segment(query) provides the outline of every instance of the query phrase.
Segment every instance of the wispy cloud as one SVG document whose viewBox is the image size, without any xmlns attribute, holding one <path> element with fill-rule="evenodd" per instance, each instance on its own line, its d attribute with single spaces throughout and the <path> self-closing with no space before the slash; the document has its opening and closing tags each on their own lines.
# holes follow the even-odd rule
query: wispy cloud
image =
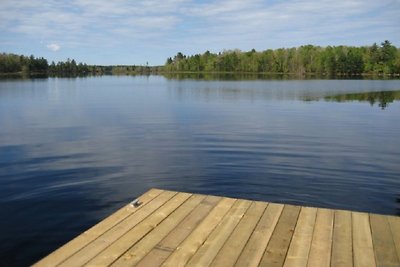
<svg viewBox="0 0 400 267">
<path fill-rule="evenodd" d="M 67 2 L 52 0 L 42 0 L 40 5 L 29 0 L 1 0 L 0 5 L 0 32 L 3 37 L 0 50 L 5 49 L 2 44 L 8 42 L 21 43 L 21 40 L 29 40 L 28 44 L 33 45 L 37 39 L 50 43 L 55 40 L 63 44 L 63 53 L 80 53 L 84 58 L 93 55 L 101 61 L 100 49 L 117 58 L 124 58 L 133 61 L 138 59 L 142 62 L 148 61 L 143 57 L 152 57 L 148 60 L 162 63 L 166 57 L 178 51 L 189 53 L 199 53 L 208 50 L 216 51 L 235 48 L 246 49 L 254 48 L 259 49 L 294 46 L 310 43 L 322 45 L 334 44 L 364 45 L 388 39 L 400 46 L 400 34 L 398 30 L 400 26 L 400 1 L 396 0 L 340 0 L 336 1 L 324 0 L 293 0 L 281 1 L 271 0 L 267 1 L 259 0 L 211 0 L 207 1 L 191 0 L 150 0 L 146 1 L 106 0 L 74 0 Z M 59 50 L 52 46 L 51 50 Z"/>
<path fill-rule="evenodd" d="M 61 47 L 59 47 L 61 46 L 55 43 L 51 43 L 53 44 L 48 44 L 47 47 L 49 49 L 52 51 L 55 51 L 53 52 L 60 50 Z"/>
</svg>

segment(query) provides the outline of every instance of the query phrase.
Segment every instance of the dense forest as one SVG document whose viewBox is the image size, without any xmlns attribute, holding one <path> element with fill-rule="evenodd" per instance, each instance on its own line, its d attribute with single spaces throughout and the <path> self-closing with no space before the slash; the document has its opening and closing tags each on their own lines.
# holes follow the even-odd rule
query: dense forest
<svg viewBox="0 0 400 267">
<path fill-rule="evenodd" d="M 42 73 L 48 71 L 48 63 L 46 59 L 42 58 L 36 58 L 32 55 L 28 57 L 20 55 L 1 53 L 0 56 L 0 73 L 10 73 L 21 72 Z"/>
<path fill-rule="evenodd" d="M 49 65 L 47 60 L 43 58 L 36 58 L 32 55 L 29 57 L 22 55 L 4 53 L 0 53 L 0 73 L 13 73 L 36 74 L 45 74 L 57 76 L 74 76 L 91 75 L 114 74 L 122 74 L 149 73 L 158 69 L 157 67 L 141 66 L 121 66 L 123 65 L 111 66 L 89 65 L 82 63 L 78 63 L 73 59 L 68 59 L 65 61 L 61 61 L 57 63 L 53 62 Z"/>
<path fill-rule="evenodd" d="M 147 66 L 139 66 L 131 65 L 127 66 L 123 65 L 105 66 L 99 65 L 89 65 L 80 63 L 78 64 L 73 60 L 68 59 L 67 61 L 63 62 L 58 62 L 56 65 L 53 61 L 49 66 L 49 71 L 47 72 L 51 75 L 63 76 L 66 75 L 70 76 L 83 75 L 93 75 L 114 74 L 118 75 L 119 74 L 144 74 L 149 73 L 153 70 Z"/>
<path fill-rule="evenodd" d="M 179 52 L 176 56 L 167 59 L 164 67 L 164 71 L 169 72 L 213 72 L 264 73 L 307 74 L 307 73 L 333 75 L 387 74 L 400 74 L 400 50 L 386 40 L 378 46 L 376 43 L 371 46 L 358 47 L 342 46 L 332 46 L 324 47 L 309 45 L 303 46 L 296 48 L 282 48 L 274 50 L 270 49 L 260 52 L 253 50 L 247 52 L 243 52 L 239 50 L 228 50 L 218 54 L 207 51 L 203 54 L 199 54 L 186 56 Z"/>
<path fill-rule="evenodd" d="M 342 46 L 332 46 L 324 47 L 309 45 L 292 48 L 269 49 L 261 52 L 253 50 L 246 52 L 238 50 L 229 50 L 218 53 L 212 53 L 208 51 L 202 54 L 187 56 L 179 52 L 172 58 L 168 58 L 164 66 L 151 66 L 119 65 L 109 66 L 89 65 L 82 63 L 78 63 L 73 59 L 69 59 L 57 63 L 53 62 L 49 64 L 47 60 L 43 58 L 5 53 L 0 53 L 0 73 L 14 73 L 43 74 L 57 76 L 70 76 L 116 74 L 139 74 L 162 73 L 166 75 L 183 72 L 198 73 L 236 73 L 271 74 L 275 73 L 286 74 L 297 74 L 301 75 L 308 74 L 327 75 L 331 76 L 342 75 L 348 76 L 365 74 L 386 75 L 400 75 L 400 49 L 396 47 L 386 40 L 379 45 L 375 43 L 371 46 L 358 47 Z"/>
</svg>

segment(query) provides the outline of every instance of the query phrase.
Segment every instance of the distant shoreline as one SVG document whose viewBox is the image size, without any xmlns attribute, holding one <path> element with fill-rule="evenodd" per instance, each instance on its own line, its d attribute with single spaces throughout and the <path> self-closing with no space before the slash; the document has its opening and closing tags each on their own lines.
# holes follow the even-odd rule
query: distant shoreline
<svg viewBox="0 0 400 267">
<path fill-rule="evenodd" d="M 167 58 L 164 65 L 155 66 L 143 65 L 90 65 L 70 59 L 63 61 L 49 63 L 44 57 L 37 58 L 32 55 L 28 56 L 5 53 L 0 53 L 0 73 L 12 74 L 21 72 L 21 75 L 44 74 L 51 76 L 83 76 L 88 75 L 111 74 L 123 75 L 152 74 L 172 75 L 181 74 L 218 75 L 289 75 L 301 77 L 311 76 L 332 77 L 400 77 L 400 49 L 386 40 L 379 45 L 375 43 L 370 46 L 329 46 L 325 47 L 309 45 L 290 48 L 269 49 L 262 51 L 251 50 L 246 52 L 237 49 L 214 53 L 207 51 L 202 54 L 185 55 L 179 51 L 175 56 Z"/>
<path fill-rule="evenodd" d="M 81 77 L 100 76 L 107 75 L 116 76 L 151 75 L 174 76 L 189 76 L 193 75 L 210 76 L 220 76 L 218 75 L 227 76 L 225 75 L 234 76 L 248 75 L 267 76 L 284 76 L 300 78 L 308 78 L 312 77 L 319 78 L 358 78 L 356 77 L 365 78 L 391 78 L 395 79 L 400 78 L 400 74 L 372 73 L 350 74 L 337 74 L 333 75 L 324 73 L 294 73 L 272 72 L 242 72 L 220 71 L 211 72 L 207 71 L 167 71 L 157 70 L 159 71 L 137 72 L 119 72 L 115 73 L 111 72 L 99 73 L 75 74 L 61 73 L 35 72 L 25 72 L 21 71 L 17 72 L 4 72 L 0 73 L 0 77 L 14 76 L 35 78 L 36 77 L 61 77 L 59 78 L 68 77 Z"/>
</svg>

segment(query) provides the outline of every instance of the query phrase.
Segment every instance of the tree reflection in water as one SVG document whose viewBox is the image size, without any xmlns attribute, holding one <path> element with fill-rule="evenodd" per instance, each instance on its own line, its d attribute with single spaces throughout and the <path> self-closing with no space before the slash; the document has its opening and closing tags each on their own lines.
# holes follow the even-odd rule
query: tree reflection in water
<svg viewBox="0 0 400 267">
<path fill-rule="evenodd" d="M 350 101 L 358 101 L 362 102 L 366 101 L 370 103 L 372 107 L 375 103 L 378 103 L 378 106 L 383 110 L 388 107 L 388 104 L 393 102 L 396 100 L 400 100 L 400 91 L 381 91 L 379 92 L 370 92 L 358 93 L 344 94 L 324 97 L 325 100 L 328 101 L 345 102 Z"/>
<path fill-rule="evenodd" d="M 398 204 L 396 210 L 397 210 L 396 214 L 398 215 L 396 216 L 400 216 L 400 194 L 396 199 L 396 203 Z"/>
</svg>

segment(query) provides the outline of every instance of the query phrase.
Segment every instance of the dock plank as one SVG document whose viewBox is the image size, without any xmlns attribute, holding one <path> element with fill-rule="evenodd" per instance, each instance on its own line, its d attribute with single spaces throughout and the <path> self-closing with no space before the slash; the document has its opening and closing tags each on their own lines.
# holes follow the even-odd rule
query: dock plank
<svg viewBox="0 0 400 267">
<path fill-rule="evenodd" d="M 311 245 L 309 258 L 308 261 L 307 266 L 314 267 L 326 267 L 330 266 L 331 250 L 332 243 L 333 225 L 333 220 L 334 218 L 332 210 L 324 209 L 317 209 L 317 214 L 314 231 Z"/>
<path fill-rule="evenodd" d="M 286 266 L 333 266 L 400 266 L 400 217 L 339 210 L 296 206 L 247 200 L 152 189 L 140 197 L 141 206 L 127 205 L 35 264 L 34 266 L 176 266 Z"/>
<path fill-rule="evenodd" d="M 296 267 L 307 266 L 308 259 L 311 246 L 315 222 L 316 221 L 317 209 L 308 207 L 301 208 L 299 217 L 297 223 L 284 264 L 285 267 Z"/>
<path fill-rule="evenodd" d="M 397 256 L 395 245 L 393 240 L 388 218 L 382 215 L 370 214 L 370 222 L 372 234 L 372 238 L 377 265 L 378 267 L 385 266 L 391 267 L 400 266 L 400 263 Z"/>
<path fill-rule="evenodd" d="M 334 228 L 332 246 L 332 250 L 331 267 L 352 267 L 353 265 L 352 237 L 352 216 L 350 211 L 336 210 L 334 217 Z"/>
<path fill-rule="evenodd" d="M 399 260 L 400 258 L 400 217 L 388 216 L 388 219 L 391 231 L 395 245 L 396 250 L 398 258 Z"/>
<path fill-rule="evenodd" d="M 169 216 L 156 228 L 128 250 L 118 259 L 111 265 L 116 266 L 132 266 L 139 262 L 143 257 L 147 254 L 166 236 L 194 209 L 207 197 L 203 195 L 194 195 L 180 207 Z"/>
<path fill-rule="evenodd" d="M 145 267 L 149 266 L 160 266 L 172 253 L 186 238 L 204 219 L 222 200 L 222 198 L 213 196 L 209 196 L 197 207 L 180 223 L 160 242 L 144 257 L 138 262 L 136 266 L 141 266 Z M 218 208 L 219 211 L 222 208 Z"/>
<path fill-rule="evenodd" d="M 284 205 L 280 204 L 269 204 L 260 220 L 243 250 L 236 263 L 235 266 L 249 266 L 253 267 L 258 266 L 261 260 L 265 250 L 269 242 L 274 230 L 283 210 Z"/>
<path fill-rule="evenodd" d="M 361 267 L 376 266 L 375 258 L 374 254 L 373 247 L 369 217 L 367 213 L 356 212 L 352 212 L 352 220 L 353 242 L 353 261 L 355 267 Z"/>
<path fill-rule="evenodd" d="M 93 241 L 73 255 L 60 264 L 59 266 L 82 266 L 114 242 L 131 229 L 169 200 L 178 193 L 175 192 L 165 191 L 158 196 L 141 209 L 140 213 L 134 214 L 137 216 L 130 216 Z"/>
<path fill-rule="evenodd" d="M 225 243 L 213 261 L 210 266 L 218 267 L 219 266 L 226 266 L 224 267 L 234 266 L 243 249 L 251 235 L 255 227 L 261 218 L 262 215 L 267 207 L 268 204 L 266 203 L 255 201 L 251 205 L 238 225 L 234 230 L 234 231 L 227 241 Z"/>
<path fill-rule="evenodd" d="M 212 232 L 203 244 L 192 257 L 186 265 L 187 266 L 206 266 L 210 265 L 214 258 L 222 247 L 234 229 L 243 217 L 245 213 L 250 206 L 252 201 L 244 200 L 238 200 L 233 206 L 230 210 L 225 216 L 219 224 Z"/>
<path fill-rule="evenodd" d="M 141 205 L 136 207 L 130 204 L 126 205 L 116 212 L 94 226 L 72 240 L 35 264 L 33 266 L 54 266 L 59 264 L 71 256 L 103 234 L 122 221 L 145 206 L 151 201 L 158 196 L 163 192 L 163 190 L 155 189 L 151 189 L 139 198 Z"/>
<path fill-rule="evenodd" d="M 223 198 L 221 201 L 209 214 L 200 224 L 183 242 L 167 259 L 162 265 L 163 266 L 180 267 L 185 265 L 203 243 L 209 235 L 219 223 L 225 215 L 231 209 L 233 205 L 236 201 L 236 199 L 227 198 Z"/>
<path fill-rule="evenodd" d="M 175 210 L 185 202 L 191 195 L 187 193 L 178 193 L 171 199 L 152 214 L 137 225 L 126 233 L 120 238 L 115 242 L 109 246 L 90 261 L 84 266 L 107 266 L 114 262 L 118 258 L 123 254 L 132 246 L 153 229 L 167 217 Z"/>
<path fill-rule="evenodd" d="M 271 239 L 261 260 L 260 266 L 269 266 L 273 267 L 278 266 L 283 266 L 285 259 L 297 221 L 300 210 L 300 207 L 296 206 L 289 205 L 285 205 L 280 218 L 272 235 Z"/>
</svg>

